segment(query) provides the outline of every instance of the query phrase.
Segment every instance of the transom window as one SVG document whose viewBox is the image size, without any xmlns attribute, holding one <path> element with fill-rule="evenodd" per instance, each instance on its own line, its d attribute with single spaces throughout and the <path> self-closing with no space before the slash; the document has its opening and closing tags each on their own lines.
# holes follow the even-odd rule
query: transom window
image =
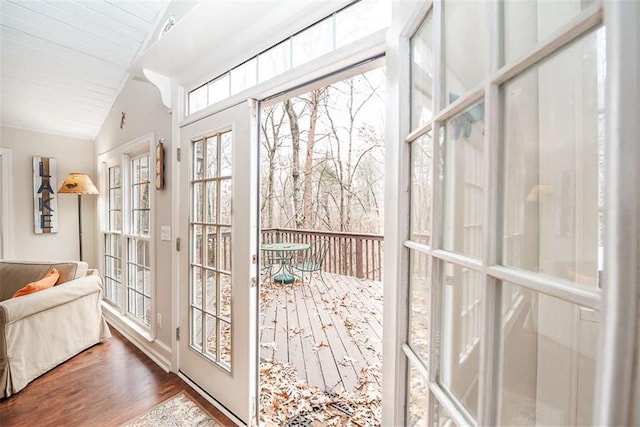
<svg viewBox="0 0 640 427">
<path fill-rule="evenodd" d="M 283 73 L 385 28 L 389 25 L 391 1 L 386 0 L 359 0 L 309 27 L 288 38 L 188 93 L 187 98 L 187 114 L 192 114 L 218 102 Z"/>
</svg>

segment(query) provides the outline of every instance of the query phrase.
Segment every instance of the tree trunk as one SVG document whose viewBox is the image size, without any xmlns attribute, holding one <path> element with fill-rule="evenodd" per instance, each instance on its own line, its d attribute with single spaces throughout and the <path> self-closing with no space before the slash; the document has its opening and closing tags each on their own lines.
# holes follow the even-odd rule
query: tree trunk
<svg viewBox="0 0 640 427">
<path fill-rule="evenodd" d="M 316 137 L 316 126 L 318 118 L 318 111 L 321 94 L 322 89 L 318 89 L 311 92 L 311 98 L 309 102 L 310 113 L 308 135 L 305 160 L 304 169 L 304 184 L 302 197 L 303 211 L 303 215 L 301 223 L 302 228 L 308 229 L 313 227 L 314 221 L 312 217 L 312 173 L 314 148 Z"/>
<path fill-rule="evenodd" d="M 301 210 L 301 192 L 299 154 L 300 148 L 300 133 L 297 115 L 289 98 L 284 103 L 285 110 L 288 115 L 291 133 L 292 147 L 292 162 L 291 171 L 293 187 L 293 206 L 296 228 L 301 228 L 302 225 L 300 220 L 302 219 Z"/>
</svg>

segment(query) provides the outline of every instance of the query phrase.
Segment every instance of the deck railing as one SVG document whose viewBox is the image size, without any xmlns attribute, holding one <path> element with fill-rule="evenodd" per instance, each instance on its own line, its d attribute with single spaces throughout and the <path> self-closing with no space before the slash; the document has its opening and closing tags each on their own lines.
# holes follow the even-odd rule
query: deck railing
<svg viewBox="0 0 640 427">
<path fill-rule="evenodd" d="M 262 229 L 262 244 L 281 242 L 286 243 L 306 243 L 313 245 L 318 239 L 328 239 L 329 244 L 322 271 L 378 281 L 382 281 L 382 269 L 384 250 L 384 241 L 382 235 L 356 233 L 276 228 Z"/>
</svg>

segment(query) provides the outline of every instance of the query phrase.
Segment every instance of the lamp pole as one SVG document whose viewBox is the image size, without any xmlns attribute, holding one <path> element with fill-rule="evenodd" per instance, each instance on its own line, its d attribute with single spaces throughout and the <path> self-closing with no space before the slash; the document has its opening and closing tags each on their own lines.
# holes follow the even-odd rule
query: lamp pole
<svg viewBox="0 0 640 427">
<path fill-rule="evenodd" d="M 81 194 L 78 194 L 78 215 L 79 237 L 79 255 L 80 261 L 83 261 L 82 237 L 82 230 L 81 209 Z"/>
</svg>

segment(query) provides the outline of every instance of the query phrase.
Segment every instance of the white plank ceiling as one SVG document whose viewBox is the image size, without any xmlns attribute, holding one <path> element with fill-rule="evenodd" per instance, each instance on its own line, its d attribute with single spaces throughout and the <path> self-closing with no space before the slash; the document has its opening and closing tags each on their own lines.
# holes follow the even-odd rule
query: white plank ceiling
<svg viewBox="0 0 640 427">
<path fill-rule="evenodd" d="M 125 71 L 146 46 L 167 5 L 167 1 L 97 0 L 0 0 L 0 124 L 9 126 L 90 140 L 95 137 L 127 78 Z"/>
</svg>

